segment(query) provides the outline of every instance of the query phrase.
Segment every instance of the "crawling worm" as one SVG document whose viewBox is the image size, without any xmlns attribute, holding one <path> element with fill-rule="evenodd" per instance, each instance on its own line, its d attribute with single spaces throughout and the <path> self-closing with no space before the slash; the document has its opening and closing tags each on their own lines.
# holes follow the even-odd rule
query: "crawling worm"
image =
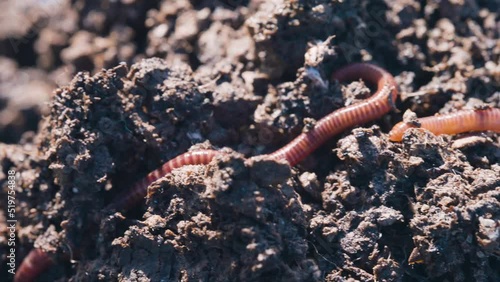
<svg viewBox="0 0 500 282">
<path fill-rule="evenodd" d="M 383 69 L 374 65 L 365 63 L 355 63 L 340 69 L 333 74 L 331 78 L 342 82 L 361 78 L 369 83 L 377 85 L 377 90 L 374 95 L 362 102 L 339 109 L 320 119 L 312 129 L 299 135 L 288 144 L 268 156 L 271 159 L 279 159 L 286 160 L 290 166 L 294 166 L 305 158 L 327 140 L 347 129 L 379 118 L 388 112 L 394 105 L 398 93 L 397 86 L 392 75 Z M 167 162 L 160 168 L 148 174 L 145 178 L 133 185 L 130 189 L 119 195 L 109 207 L 118 210 L 126 210 L 141 202 L 147 194 L 147 187 L 153 182 L 177 168 L 187 165 L 197 165 L 208 164 L 216 156 L 223 153 L 212 150 L 200 150 L 202 151 L 187 152 Z"/>
<path fill-rule="evenodd" d="M 362 79 L 367 82 L 377 86 L 377 91 L 369 98 L 362 102 L 339 109 L 320 119 L 312 129 L 299 135 L 288 144 L 267 156 L 271 159 L 286 160 L 290 166 L 294 166 L 305 158 L 327 140 L 349 128 L 377 119 L 385 114 L 393 107 L 398 94 L 397 85 L 392 75 L 383 69 L 374 65 L 365 63 L 355 63 L 342 68 L 332 74 L 332 78 L 342 82 L 349 80 Z M 113 210 L 127 210 L 141 202 L 147 194 L 147 187 L 153 182 L 177 168 L 187 165 L 201 165 L 210 163 L 214 157 L 224 153 L 213 150 L 201 150 L 182 154 L 167 162 L 160 168 L 150 173 L 144 178 L 119 195 L 115 199 L 108 207 Z M 43 271 L 42 269 L 34 269 L 25 258 L 18 271 L 32 273 L 30 277 L 33 278 Z M 33 280 L 20 280 L 16 277 L 15 282 Z M 34 249 L 37 254 L 42 251 Z M 34 256 L 30 253 L 27 258 Z"/>
<path fill-rule="evenodd" d="M 496 108 L 488 108 L 490 109 L 470 110 L 466 110 L 444 115 L 416 119 L 416 122 L 401 122 L 395 125 L 389 133 L 389 138 L 391 141 L 398 142 L 402 141 L 404 132 L 410 128 L 422 128 L 427 130 L 436 135 L 447 134 L 455 134 L 467 132 L 482 131 L 488 131 L 488 130 L 500 133 L 500 109 Z"/>
<path fill-rule="evenodd" d="M 332 78 L 341 82 L 360 78 L 372 84 L 377 85 L 377 90 L 374 95 L 362 102 L 339 109 L 329 114 L 318 121 L 312 130 L 301 134 L 284 147 L 269 155 L 273 159 L 283 159 L 287 160 L 290 166 L 294 166 L 310 154 L 327 140 L 349 128 L 380 118 L 392 108 L 398 95 L 397 85 L 392 75 L 381 68 L 370 64 L 362 63 L 356 63 L 343 68 L 333 73 Z"/>
</svg>

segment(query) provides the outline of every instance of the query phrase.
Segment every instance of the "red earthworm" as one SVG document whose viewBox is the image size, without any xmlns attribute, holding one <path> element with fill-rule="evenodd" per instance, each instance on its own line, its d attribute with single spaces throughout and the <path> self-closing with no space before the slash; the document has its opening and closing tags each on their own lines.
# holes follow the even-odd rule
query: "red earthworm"
<svg viewBox="0 0 500 282">
<path fill-rule="evenodd" d="M 23 260 L 19 268 L 16 272 L 14 278 L 14 282 L 24 282 L 33 281 L 43 272 L 54 264 L 53 260 L 49 254 L 40 249 L 35 248 L 31 250 L 28 254 Z"/>
<path fill-rule="evenodd" d="M 401 122 L 395 125 L 389 133 L 389 138 L 391 141 L 398 142 L 402 141 L 404 132 L 410 128 L 422 128 L 427 130 L 436 135 L 447 134 L 456 134 L 465 132 L 484 131 L 488 131 L 488 130 L 500 133 L 500 109 L 496 108 L 488 108 L 490 109 L 466 110 L 448 114 L 417 119 L 415 122 Z"/>
<path fill-rule="evenodd" d="M 356 63 L 347 66 L 333 73 L 332 78 L 341 81 L 353 80 L 360 78 L 372 84 L 377 84 L 377 90 L 374 95 L 362 102 L 339 109 L 320 119 L 312 129 L 301 134 L 282 148 L 267 156 L 272 159 L 285 159 L 292 167 L 301 161 L 327 140 L 347 129 L 379 118 L 389 111 L 394 105 L 398 93 L 397 86 L 392 75 L 381 68 L 367 63 Z M 140 202 L 147 195 L 147 187 L 153 182 L 177 168 L 187 165 L 196 165 L 207 164 L 217 155 L 222 153 L 212 150 L 203 150 L 201 151 L 187 152 L 167 162 L 160 168 L 150 173 L 146 177 L 118 196 L 109 208 L 117 210 L 128 209 Z"/>
<path fill-rule="evenodd" d="M 394 105 L 398 92 L 393 76 L 381 68 L 367 63 L 355 63 L 342 68 L 335 72 L 331 77 L 341 82 L 360 78 L 372 84 L 377 85 L 377 91 L 373 96 L 362 102 L 339 109 L 320 119 L 312 129 L 299 135 L 288 144 L 268 156 L 271 159 L 285 159 L 291 167 L 300 162 L 328 139 L 351 127 L 377 119 L 387 113 Z M 115 210 L 129 209 L 141 201 L 147 195 L 147 187 L 153 182 L 177 168 L 187 165 L 195 165 L 208 164 L 216 155 L 225 153 L 213 150 L 202 150 L 184 153 L 167 162 L 160 168 L 150 173 L 143 179 L 132 186 L 117 197 L 108 207 Z M 20 270 L 32 272 L 31 276 L 32 280 L 45 269 L 32 269 L 31 263 L 23 261 Z M 43 264 L 47 264 L 50 259 L 47 255 Z M 43 252 L 36 249 L 32 252 Z"/>
</svg>

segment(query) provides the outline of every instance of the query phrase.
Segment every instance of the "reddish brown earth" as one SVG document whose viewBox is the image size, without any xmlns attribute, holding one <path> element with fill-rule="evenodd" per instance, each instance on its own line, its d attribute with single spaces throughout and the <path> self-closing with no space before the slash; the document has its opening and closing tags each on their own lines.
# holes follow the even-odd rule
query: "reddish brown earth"
<svg viewBox="0 0 500 282">
<path fill-rule="evenodd" d="M 389 143 L 386 132 L 410 109 L 421 117 L 479 106 L 500 107 L 500 26 L 498 1 L 476 0 L 234 1 L 137 1 L 26 0 L 0 2 L 0 159 L 0 276 L 12 279 L 6 268 L 8 230 L 6 224 L 7 173 L 11 168 L 17 172 L 17 263 L 35 246 L 52 254 L 58 263 L 42 275 L 38 281 L 396 281 L 500 281 L 500 135 L 489 132 L 436 137 L 426 132 L 411 129 L 402 143 Z M 345 64 L 367 60 L 383 67 L 395 76 L 402 92 L 395 111 L 378 120 L 344 133 L 330 141 L 294 169 L 274 161 L 259 160 L 246 165 L 243 158 L 275 151 L 327 113 L 365 98 L 371 91 L 359 80 L 342 86 L 328 79 L 332 72 Z M 227 148 L 235 153 L 215 159 L 209 166 L 185 166 L 151 185 L 145 203 L 128 212 L 114 213 L 105 208 L 120 191 L 173 157 L 194 148 Z"/>
</svg>

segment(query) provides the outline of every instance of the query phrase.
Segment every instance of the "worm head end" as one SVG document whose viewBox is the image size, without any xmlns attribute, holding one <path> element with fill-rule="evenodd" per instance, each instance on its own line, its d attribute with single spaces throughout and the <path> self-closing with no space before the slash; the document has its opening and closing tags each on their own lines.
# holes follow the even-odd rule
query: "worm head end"
<svg viewBox="0 0 500 282">
<path fill-rule="evenodd" d="M 417 127 L 416 125 L 411 123 L 405 122 L 399 122 L 399 123 L 395 125 L 389 133 L 389 140 L 393 142 L 401 142 L 403 138 L 403 135 L 407 129 Z"/>
</svg>

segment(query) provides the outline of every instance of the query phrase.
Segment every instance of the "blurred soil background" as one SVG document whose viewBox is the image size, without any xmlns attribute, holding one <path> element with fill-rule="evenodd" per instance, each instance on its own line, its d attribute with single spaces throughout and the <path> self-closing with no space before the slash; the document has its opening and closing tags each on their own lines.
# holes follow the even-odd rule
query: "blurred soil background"
<svg viewBox="0 0 500 282">
<path fill-rule="evenodd" d="M 12 279 L 6 268 L 8 231 L 6 227 L 7 171 L 17 171 L 17 263 L 35 246 L 49 253 L 57 263 L 38 279 L 44 281 L 500 281 L 500 135 L 489 132 L 437 137 L 423 131 L 409 130 L 402 143 L 389 142 L 386 134 L 408 108 L 421 117 L 482 106 L 500 107 L 500 3 L 496 0 L 378 0 L 240 1 L 192 0 L 148 1 L 14 0 L 0 2 L 0 207 L 0 276 Z M 262 158 L 246 164 L 243 158 L 273 152 L 329 112 L 367 98 L 374 89 L 360 81 L 340 84 L 330 80 L 331 73 L 342 66 L 359 61 L 373 62 L 395 75 L 401 94 L 396 110 L 381 119 L 345 132 L 328 142 L 295 168 Z M 215 159 L 210 165 L 184 167 L 150 185 L 147 200 L 128 212 L 105 209 L 117 194 L 171 158 L 195 148 L 225 148 L 230 154 Z"/>
</svg>

